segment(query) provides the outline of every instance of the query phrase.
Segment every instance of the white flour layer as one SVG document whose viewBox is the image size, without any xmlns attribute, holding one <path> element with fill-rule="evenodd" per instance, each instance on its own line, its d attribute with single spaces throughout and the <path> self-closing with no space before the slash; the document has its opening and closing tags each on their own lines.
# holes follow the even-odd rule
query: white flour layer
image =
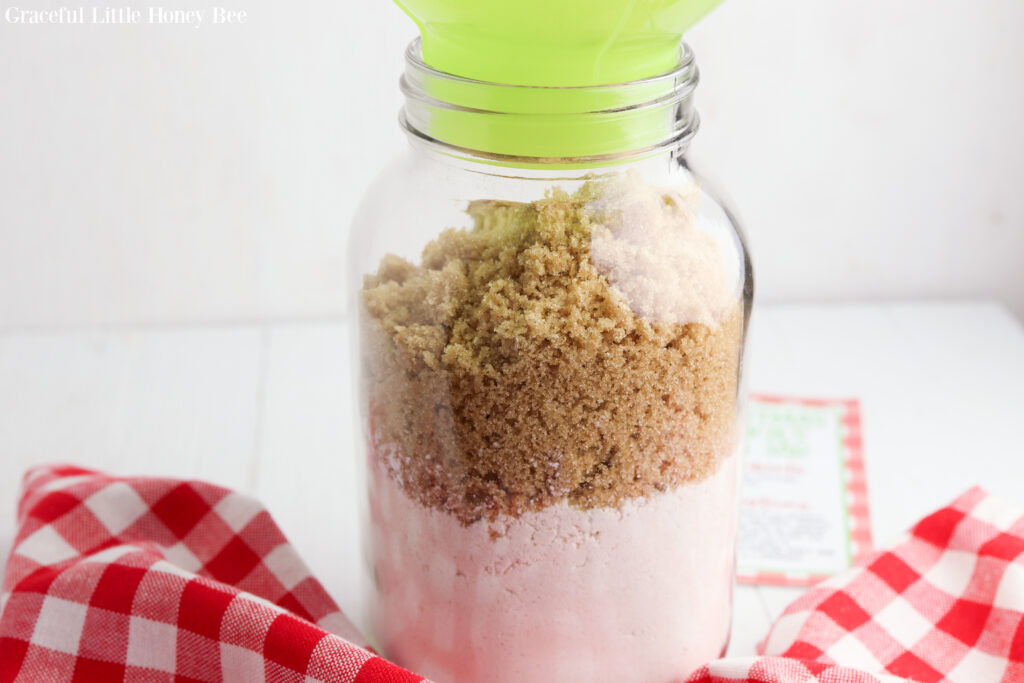
<svg viewBox="0 0 1024 683">
<path fill-rule="evenodd" d="M 730 627 L 737 503 L 737 456 L 732 456 L 707 480 L 630 502 L 619 509 L 580 510 L 564 503 L 494 523 L 483 521 L 463 527 L 455 517 L 415 502 L 378 466 L 373 466 L 369 548 L 379 592 L 371 618 L 373 631 L 386 656 L 438 683 L 624 682 L 663 683 L 682 681 L 691 671 L 722 653 Z"/>
</svg>

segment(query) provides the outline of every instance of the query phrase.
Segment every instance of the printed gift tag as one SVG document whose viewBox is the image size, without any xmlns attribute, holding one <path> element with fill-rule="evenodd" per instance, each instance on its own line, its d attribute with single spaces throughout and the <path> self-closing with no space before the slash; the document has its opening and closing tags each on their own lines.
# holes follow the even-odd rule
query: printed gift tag
<svg viewBox="0 0 1024 683">
<path fill-rule="evenodd" d="M 748 404 L 737 549 L 738 581 L 745 583 L 807 586 L 845 569 L 872 549 L 861 439 L 859 401 L 848 400 L 800 399 L 752 395 Z"/>
</svg>

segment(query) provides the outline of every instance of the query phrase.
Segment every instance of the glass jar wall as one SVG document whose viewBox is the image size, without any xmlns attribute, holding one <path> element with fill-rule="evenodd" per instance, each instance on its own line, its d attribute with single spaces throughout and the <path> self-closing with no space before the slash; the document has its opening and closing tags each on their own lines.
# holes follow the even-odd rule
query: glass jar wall
<svg viewBox="0 0 1024 683">
<path fill-rule="evenodd" d="M 389 658 L 440 683 L 483 681 L 676 681 L 724 651 L 730 626 L 736 524 L 742 356 L 752 291 L 750 265 L 737 224 L 688 166 L 684 151 L 698 124 L 689 102 L 697 71 L 686 48 L 675 71 L 653 80 L 609 87 L 635 91 L 636 102 L 601 111 L 572 87 L 539 94 L 572 105 L 488 121 L 507 113 L 463 107 L 435 96 L 503 86 L 467 81 L 433 71 L 419 60 L 413 44 L 403 85 L 408 101 L 402 118 L 412 145 L 373 183 L 355 219 L 350 249 L 357 307 L 356 371 L 363 451 L 365 568 L 371 584 L 368 628 L 375 645 Z M 624 149 L 596 148 L 591 156 L 520 156 L 466 148 L 496 126 L 511 126 L 522 141 L 589 125 L 589 140 L 617 136 Z"/>
</svg>

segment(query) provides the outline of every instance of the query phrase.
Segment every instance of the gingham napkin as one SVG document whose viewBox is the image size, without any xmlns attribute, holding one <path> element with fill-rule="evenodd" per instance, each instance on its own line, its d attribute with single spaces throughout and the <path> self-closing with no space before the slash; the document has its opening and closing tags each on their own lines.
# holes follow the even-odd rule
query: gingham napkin
<svg viewBox="0 0 1024 683">
<path fill-rule="evenodd" d="M 252 499 L 206 483 L 150 478 L 118 478 L 72 467 L 47 467 L 28 472 L 19 509 L 20 526 L 6 570 L 0 598 L 0 683 L 94 683 L 107 681 L 154 682 L 246 682 L 417 683 L 424 680 L 358 646 L 363 640 L 309 571 L 263 507 Z"/>
<path fill-rule="evenodd" d="M 313 577 L 261 505 L 249 498 L 209 484 L 150 478 L 118 478 L 72 467 L 48 467 L 29 472 L 19 510 L 20 526 L 4 578 L 0 600 L 0 682 L 195 681 L 256 681 L 356 683 L 418 683 L 424 679 L 391 664 L 360 646 L 364 641 Z M 895 681 L 970 683 L 1024 683 L 1024 515 L 975 488 L 952 504 L 921 521 L 897 547 L 869 558 L 864 565 L 813 588 L 789 607 L 772 628 L 761 648 L 765 657 L 714 662 L 691 677 L 692 683 L 888 683 Z"/>
<path fill-rule="evenodd" d="M 1024 683 L 1024 512 L 974 488 L 948 506 L 921 520 L 897 546 L 866 559 L 860 566 L 816 586 L 792 604 L 776 622 L 759 648 L 765 657 L 717 661 L 691 677 L 690 683 L 889 683 L 897 681 L 968 683 Z"/>
</svg>

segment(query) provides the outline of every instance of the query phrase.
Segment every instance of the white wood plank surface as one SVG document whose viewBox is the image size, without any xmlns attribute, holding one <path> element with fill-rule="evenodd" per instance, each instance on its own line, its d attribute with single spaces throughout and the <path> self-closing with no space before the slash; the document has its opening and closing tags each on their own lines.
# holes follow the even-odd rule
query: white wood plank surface
<svg viewBox="0 0 1024 683">
<path fill-rule="evenodd" d="M 0 335 L 0 545 L 5 559 L 14 530 L 14 510 L 22 473 L 27 467 L 46 462 L 68 462 L 118 473 L 160 474 L 199 478 L 242 489 L 251 488 L 254 480 L 253 460 L 265 353 L 261 331 L 255 327 L 202 328 L 196 329 L 117 330 Z"/>
<path fill-rule="evenodd" d="M 353 415 L 350 382 L 348 325 L 334 324 L 277 326 L 270 334 L 266 398 L 255 493 L 265 503 L 315 573 L 350 618 L 359 623 L 363 608 L 359 569 L 357 490 L 354 457 Z"/>
<path fill-rule="evenodd" d="M 0 552 L 6 553 L 13 533 L 15 497 L 24 468 L 44 461 L 70 461 L 119 473 L 165 474 L 208 479 L 260 496 L 343 609 L 358 622 L 361 615 L 353 453 L 348 325 L 343 321 L 261 325 L 89 330 L 0 334 Z M 809 396 L 859 397 L 863 403 L 865 448 L 875 539 L 884 544 L 921 516 L 976 483 L 1009 498 L 1024 498 L 1024 333 L 1015 319 L 997 305 L 969 303 L 762 307 L 756 314 L 749 358 L 749 384 L 751 391 Z M 731 653 L 750 654 L 772 620 L 800 590 L 739 586 Z"/>
</svg>

